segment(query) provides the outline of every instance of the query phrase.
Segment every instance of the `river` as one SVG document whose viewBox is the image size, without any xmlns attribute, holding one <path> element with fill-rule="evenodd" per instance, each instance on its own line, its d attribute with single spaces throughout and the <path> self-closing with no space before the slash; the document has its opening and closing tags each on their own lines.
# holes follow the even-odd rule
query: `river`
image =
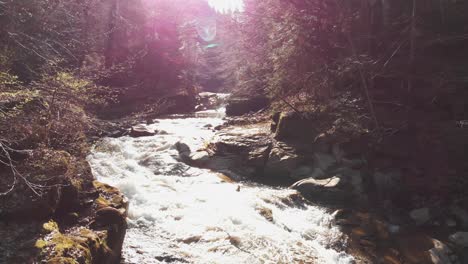
<svg viewBox="0 0 468 264">
<path fill-rule="evenodd" d="M 231 263 L 235 264 L 244 263 L 354 263 L 353 257 L 343 252 L 346 242 L 342 233 L 332 223 L 333 218 L 327 210 L 297 199 L 296 191 L 284 188 L 276 188 L 250 183 L 231 182 L 217 172 L 191 167 L 180 161 L 174 144 L 181 141 L 187 144 L 193 151 L 204 146 L 214 134 L 210 125 L 214 127 L 223 123 L 224 109 L 199 112 L 191 116 L 174 116 L 156 120 L 150 127 L 161 132 L 156 136 L 133 138 L 127 136 L 119 138 L 105 138 L 97 143 L 88 160 L 97 179 L 120 188 L 130 200 L 128 222 L 129 226 L 125 240 L 123 252 L 123 263 Z"/>
</svg>

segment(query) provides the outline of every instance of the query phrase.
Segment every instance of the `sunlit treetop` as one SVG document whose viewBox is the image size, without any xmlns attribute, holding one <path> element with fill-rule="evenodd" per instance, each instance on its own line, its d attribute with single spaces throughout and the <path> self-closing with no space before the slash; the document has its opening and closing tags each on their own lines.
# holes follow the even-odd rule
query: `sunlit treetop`
<svg viewBox="0 0 468 264">
<path fill-rule="evenodd" d="M 222 13 L 226 13 L 241 12 L 244 10 L 244 4 L 243 0 L 208 0 L 209 5 L 218 12 Z"/>
</svg>

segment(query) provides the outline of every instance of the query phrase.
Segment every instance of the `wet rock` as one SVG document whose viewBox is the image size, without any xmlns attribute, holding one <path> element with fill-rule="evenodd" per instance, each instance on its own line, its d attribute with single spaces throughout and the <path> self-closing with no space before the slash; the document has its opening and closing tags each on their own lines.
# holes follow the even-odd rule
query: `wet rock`
<svg viewBox="0 0 468 264">
<path fill-rule="evenodd" d="M 258 96 L 254 97 L 243 97 L 231 98 L 227 100 L 226 111 L 226 116 L 238 116 L 246 114 L 250 112 L 255 112 L 265 108 L 269 105 L 269 99 L 263 96 Z"/>
<path fill-rule="evenodd" d="M 190 244 L 199 242 L 202 238 L 203 237 L 199 235 L 197 236 L 193 236 L 186 238 L 180 241 L 186 244 Z"/>
<path fill-rule="evenodd" d="M 321 178 L 311 177 L 297 182 L 291 186 L 291 187 L 300 191 L 305 196 L 314 200 L 321 200 L 326 202 L 328 198 L 332 202 L 342 202 L 346 203 L 351 201 L 360 203 L 367 201 L 367 196 L 364 190 L 361 172 L 350 170 L 345 170 L 332 177 L 326 178 Z"/>
<path fill-rule="evenodd" d="M 155 130 L 155 132 L 159 135 L 168 135 L 168 132 L 163 130 Z"/>
<path fill-rule="evenodd" d="M 106 243 L 112 252 L 112 257 L 110 262 L 120 259 L 121 251 L 127 228 L 127 223 L 125 220 L 127 216 L 129 203 L 127 198 L 116 188 L 106 184 L 95 181 L 92 183 L 100 195 L 95 201 L 96 211 L 96 215 L 93 228 L 97 230 L 105 230 L 107 235 L 105 239 Z"/>
<path fill-rule="evenodd" d="M 318 179 L 325 178 L 329 175 L 339 171 L 340 170 L 336 170 L 337 161 L 334 156 L 326 153 L 320 152 L 316 152 L 311 155 L 313 161 L 310 166 L 301 166 L 293 171 L 290 175 L 290 177 L 295 179 L 314 178 Z M 303 157 L 301 163 L 304 161 L 306 156 L 300 155 Z M 345 168 L 341 168 L 342 171 Z"/>
<path fill-rule="evenodd" d="M 330 178 L 318 180 L 319 179 L 310 178 L 299 181 L 293 184 L 290 188 L 298 190 L 304 196 L 318 202 L 343 202 L 348 199 L 350 195 L 342 189 L 344 182 L 341 178 L 335 176 Z"/>
<path fill-rule="evenodd" d="M 298 154 L 295 149 L 283 143 L 276 142 L 273 146 L 269 154 L 268 159 L 266 162 L 264 172 L 266 177 L 273 178 L 287 178 L 291 176 L 297 169 L 304 160 L 303 156 Z"/>
<path fill-rule="evenodd" d="M 328 188 L 337 188 L 342 180 L 338 177 L 330 177 L 332 178 L 324 179 L 320 179 L 322 180 L 311 178 L 302 180 L 295 183 L 290 188 L 299 189 L 303 188 L 308 189 L 313 189 L 317 187 Z"/>
<path fill-rule="evenodd" d="M 333 218 L 334 216 L 333 223 L 340 226 L 353 227 L 358 226 L 360 225 L 360 221 L 354 217 L 353 211 L 348 209 L 338 209 L 332 214 Z"/>
<path fill-rule="evenodd" d="M 455 264 L 456 262 L 457 261 L 452 261 L 451 257 L 453 254 L 449 247 L 440 241 L 435 239 L 433 239 L 434 247 L 428 251 L 431 260 L 433 264 Z"/>
<path fill-rule="evenodd" d="M 271 222 L 273 222 L 274 218 L 273 220 L 273 213 L 271 209 L 263 207 L 261 207 L 256 209 L 259 213 L 262 216 L 267 220 Z"/>
<path fill-rule="evenodd" d="M 463 248 L 468 248 L 468 232 L 457 232 L 449 236 L 449 240 L 456 245 Z"/>
<path fill-rule="evenodd" d="M 213 154 L 211 155 L 209 160 L 205 163 L 205 167 L 218 171 L 231 171 L 235 173 L 249 177 L 262 175 L 267 158 L 270 150 L 271 140 L 267 134 L 257 133 L 245 133 L 245 134 L 234 131 L 230 131 L 226 132 L 221 132 L 217 134 L 213 142 L 209 144 L 208 151 Z M 202 158 L 207 158 L 204 154 Z"/>
<path fill-rule="evenodd" d="M 171 256 L 156 256 L 155 259 L 164 263 L 171 263 L 175 262 L 184 263 L 188 263 L 188 261 L 184 260 L 184 259 Z"/>
<path fill-rule="evenodd" d="M 156 135 L 156 131 L 149 128 L 148 126 L 140 124 L 140 125 L 133 126 L 131 129 L 130 134 L 131 137 L 139 137 L 152 136 Z"/>
<path fill-rule="evenodd" d="M 126 130 L 122 129 L 123 130 L 116 130 L 109 132 L 107 136 L 110 137 L 114 138 L 118 138 L 124 136 L 128 133 Z"/>
<path fill-rule="evenodd" d="M 110 207 L 105 207 L 98 210 L 97 209 L 95 221 L 98 225 L 102 225 L 107 226 L 117 224 L 122 224 L 123 221 L 125 221 L 125 217 L 124 212 L 121 211 L 115 208 L 108 206 Z"/>
<path fill-rule="evenodd" d="M 59 231 L 57 223 L 51 222 L 43 224 L 45 228 L 53 227 L 44 231 L 51 232 L 44 237 L 37 240 L 34 246 L 41 251 L 38 257 L 38 261 L 42 263 L 115 263 L 117 259 L 112 253 L 106 245 L 107 235 L 106 231 L 94 231 L 83 227 L 70 230 L 63 233 Z"/>
<path fill-rule="evenodd" d="M 417 225 L 422 225 L 429 222 L 431 219 L 430 209 L 426 207 L 424 208 L 416 209 L 411 211 L 410 214 L 411 219 L 413 219 Z"/>
<path fill-rule="evenodd" d="M 181 159 L 186 162 L 190 160 L 191 149 L 190 148 L 188 145 L 182 142 L 176 142 L 174 146 L 177 151 L 178 151 L 180 159 Z"/>
<path fill-rule="evenodd" d="M 351 210 L 343 209 L 339 209 L 332 213 L 332 215 L 335 220 L 344 219 L 351 217 L 353 212 Z"/>
<path fill-rule="evenodd" d="M 206 151 L 198 151 L 194 153 L 193 152 L 190 156 L 190 159 L 191 163 L 201 167 L 205 166 L 210 159 L 210 156 L 208 152 Z"/>
</svg>

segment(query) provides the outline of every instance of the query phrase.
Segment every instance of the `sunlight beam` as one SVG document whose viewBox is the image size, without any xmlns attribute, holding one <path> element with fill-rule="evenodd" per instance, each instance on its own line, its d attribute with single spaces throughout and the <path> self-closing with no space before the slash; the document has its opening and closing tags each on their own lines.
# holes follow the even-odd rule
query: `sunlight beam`
<svg viewBox="0 0 468 264">
<path fill-rule="evenodd" d="M 241 12 L 244 10 L 244 4 L 243 0 L 208 0 L 209 5 L 218 12 L 222 13 L 226 13 Z"/>
</svg>

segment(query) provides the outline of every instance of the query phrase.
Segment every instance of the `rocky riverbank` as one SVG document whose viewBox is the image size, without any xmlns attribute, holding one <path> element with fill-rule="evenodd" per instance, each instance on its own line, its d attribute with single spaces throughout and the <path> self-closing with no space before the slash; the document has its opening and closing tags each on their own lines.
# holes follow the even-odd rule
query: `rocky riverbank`
<svg viewBox="0 0 468 264">
<path fill-rule="evenodd" d="M 88 116 L 79 108 L 73 105 L 61 112 L 61 120 L 51 124 L 45 122 L 48 112 L 48 104 L 37 94 L 28 92 L 11 94 L 1 93 L 0 104 L 2 112 L 0 164 L 0 233 L 0 263 L 118 263 L 120 259 L 121 249 L 126 230 L 126 217 L 128 209 L 128 201 L 118 189 L 96 181 L 86 160 L 92 138 L 106 135 L 102 131 L 98 133 L 97 127 L 105 128 L 104 124 Z"/>
<path fill-rule="evenodd" d="M 147 131 L 144 126 L 135 126 L 140 123 L 150 123 L 160 112 L 150 109 L 113 121 L 99 119 L 88 114 L 78 105 L 69 104 L 67 108 L 59 109 L 61 115 L 51 121 L 49 103 L 38 93 L 26 91 L 15 93 L 0 93 L 0 115 L 1 119 L 0 142 L 0 234 L 3 238 L 0 242 L 0 263 L 119 263 L 122 246 L 127 227 L 128 200 L 117 188 L 97 182 L 86 159 L 93 143 L 104 137 L 116 138 L 126 136 L 137 137 L 155 135 L 157 131 Z M 196 106 L 200 110 L 218 107 L 227 95 L 220 96 L 210 93 L 202 93 L 196 99 L 183 95 L 165 98 L 164 104 L 168 113 L 184 113 L 193 111 Z"/>
<path fill-rule="evenodd" d="M 437 197 L 422 197 L 402 184 L 402 174 L 398 168 L 391 169 L 375 166 L 374 160 L 386 158 L 376 155 L 370 146 L 370 134 L 361 123 L 349 117 L 359 116 L 360 109 L 342 109 L 330 115 L 330 111 L 321 111 L 310 112 L 305 115 L 290 111 L 274 114 L 271 119 L 261 112 L 240 117 L 227 118 L 225 125 L 215 128 L 216 132 L 215 138 L 202 149 L 192 150 L 182 143 L 177 146 L 181 159 L 192 165 L 219 171 L 237 181 L 252 181 L 285 186 L 295 189 L 310 201 L 327 207 L 334 211 L 335 221 L 350 238 L 350 251 L 353 255 L 362 256 L 361 263 L 467 263 L 468 213 L 459 202 L 453 200 L 451 204 L 437 203 L 430 204 L 428 199 L 441 200 Z M 339 118 L 340 112 L 347 114 L 348 118 Z"/>
</svg>

